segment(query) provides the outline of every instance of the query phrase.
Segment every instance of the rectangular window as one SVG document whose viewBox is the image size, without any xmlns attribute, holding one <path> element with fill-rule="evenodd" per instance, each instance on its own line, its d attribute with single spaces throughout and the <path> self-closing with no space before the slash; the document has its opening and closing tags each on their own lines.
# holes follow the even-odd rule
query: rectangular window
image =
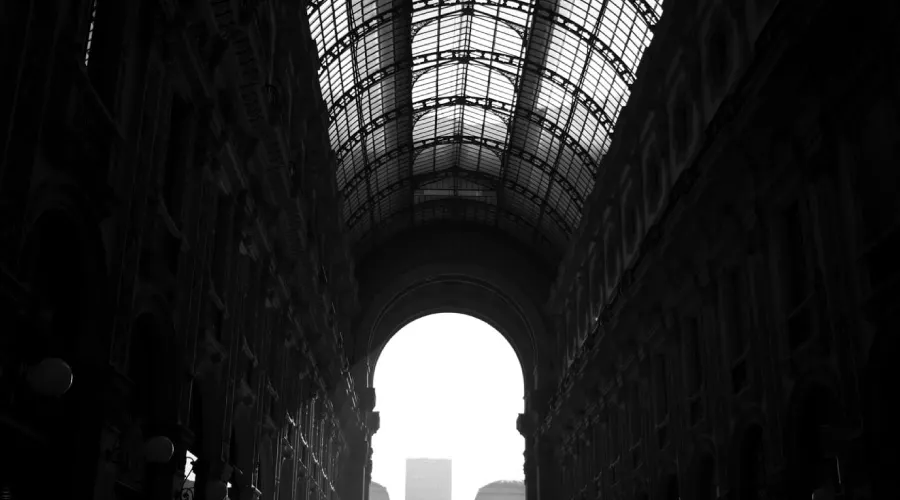
<svg viewBox="0 0 900 500">
<path fill-rule="evenodd" d="M 796 202 L 787 209 L 784 214 L 784 237 L 782 241 L 785 246 L 783 255 L 785 268 L 783 270 L 784 286 L 787 293 L 787 302 L 788 310 L 792 311 L 803 304 L 809 295 L 810 281 L 809 263 L 807 255 L 808 251 L 800 203 Z"/>
<path fill-rule="evenodd" d="M 787 324 L 788 342 L 790 349 L 794 350 L 806 344 L 815 335 L 816 321 L 814 314 L 813 293 L 814 289 L 813 278 L 813 263 L 810 257 L 811 247 L 809 243 L 804 222 L 804 204 L 799 201 L 792 204 L 783 214 L 781 244 L 781 262 L 779 267 L 780 281 L 785 294 L 783 301 Z"/>
<path fill-rule="evenodd" d="M 702 418 L 704 413 L 703 402 L 704 375 L 703 368 L 703 349 L 700 332 L 700 321 L 696 318 L 690 318 L 684 321 L 684 330 L 682 338 L 683 358 L 685 379 L 685 383 L 688 393 L 688 408 L 690 425 L 696 425 Z"/>
<path fill-rule="evenodd" d="M 728 331 L 726 337 L 726 342 L 729 347 L 730 361 L 735 362 L 744 356 L 747 348 L 748 329 L 747 306 L 748 295 L 745 286 L 744 269 L 739 267 L 732 270 L 728 275 L 728 281 L 725 293 L 728 304 L 726 312 L 728 319 L 727 323 Z"/>
<path fill-rule="evenodd" d="M 224 293 L 224 288 L 225 276 L 228 272 L 227 267 L 227 257 L 229 246 L 232 244 L 231 233 L 233 214 L 234 209 L 232 200 L 226 195 L 222 195 L 219 200 L 218 207 L 216 214 L 215 231 L 215 240 L 211 270 L 212 279 L 215 286 L 216 292 L 221 297 Z"/>
<path fill-rule="evenodd" d="M 655 381 L 653 390 L 656 396 L 656 425 L 662 425 L 668 416 L 668 401 L 667 378 L 667 367 L 665 354 L 660 353 L 655 356 L 654 363 L 654 371 Z"/>
<path fill-rule="evenodd" d="M 177 225 L 181 226 L 181 216 L 183 191 L 187 168 L 191 159 L 189 154 L 191 142 L 192 116 L 190 104 L 176 96 L 173 100 L 170 118 L 170 131 L 162 182 L 162 194 L 168 213 Z"/>
<path fill-rule="evenodd" d="M 743 263 L 726 273 L 722 292 L 724 324 L 723 336 L 726 348 L 726 354 L 731 376 L 732 393 L 740 393 L 749 383 L 746 357 L 749 350 L 752 327 L 753 303 L 749 277 Z"/>
<path fill-rule="evenodd" d="M 642 439 L 643 435 L 642 421 L 643 419 L 643 407 L 639 390 L 639 384 L 635 382 L 632 385 L 630 393 L 630 417 L 632 444 L 636 444 Z"/>
<path fill-rule="evenodd" d="M 605 447 L 605 438 L 603 434 L 603 426 L 599 423 L 595 423 L 592 430 L 593 434 L 593 452 L 594 456 L 595 470 L 599 471 L 605 460 L 604 445 Z M 596 471 L 594 476 L 596 477 Z"/>
<path fill-rule="evenodd" d="M 690 396 L 696 395 L 701 390 L 703 383 L 703 376 L 701 350 L 701 346 L 699 334 L 699 326 L 697 318 L 688 318 L 684 323 L 683 347 L 684 351 L 685 371 L 687 386 Z"/>
</svg>

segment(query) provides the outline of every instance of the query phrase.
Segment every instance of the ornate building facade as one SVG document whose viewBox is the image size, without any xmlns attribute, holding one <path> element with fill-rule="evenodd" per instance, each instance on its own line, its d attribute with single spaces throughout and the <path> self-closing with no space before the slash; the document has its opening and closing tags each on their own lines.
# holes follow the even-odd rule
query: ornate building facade
<svg viewBox="0 0 900 500">
<path fill-rule="evenodd" d="M 480 488 L 475 496 L 475 500 L 526 500 L 526 489 L 524 483 L 520 481 L 496 481 Z"/>
<path fill-rule="evenodd" d="M 323 11 L 333 3 L 274 0 L 6 1 L 0 1 L 4 89 L 0 112 L 0 498 L 365 500 L 371 473 L 371 437 L 380 424 L 370 377 L 382 347 L 407 322 L 433 312 L 461 312 L 484 319 L 509 339 L 526 373 L 526 410 L 515 424 L 526 439 L 524 463 L 528 500 L 731 498 L 805 499 L 821 488 L 847 499 L 891 498 L 896 467 L 892 367 L 897 357 L 898 275 L 889 261 L 898 254 L 900 131 L 900 6 L 887 0 L 852 5 L 822 0 L 414 1 L 347 3 L 364 7 L 330 36 Z M 485 66 L 516 81 L 514 105 L 495 96 L 443 96 L 411 102 L 433 63 Z M 446 41 L 431 9 L 450 9 L 467 23 L 479 19 L 525 40 L 518 56 L 454 43 L 424 55 L 412 35 L 432 33 Z M 550 67 L 558 31 L 610 64 L 620 92 L 613 100 L 588 83 L 590 70 L 574 78 Z M 463 112 L 455 136 L 415 132 L 415 122 L 451 105 L 495 113 L 508 129 L 507 142 L 463 128 L 474 120 Z M 580 146 L 574 110 L 559 124 L 538 96 L 551 82 L 608 128 L 610 137 Z M 582 10 L 599 19 L 631 17 L 635 26 L 610 35 L 577 19 Z M 369 39 L 396 48 L 372 75 L 362 75 Z M 381 155 L 370 137 L 410 140 Z M 616 39 L 641 31 L 642 58 Z M 395 102 L 401 111 L 363 112 L 375 100 Z M 471 167 L 469 158 L 497 158 L 498 171 Z M 456 149 L 453 166 L 436 171 L 444 146 Z M 536 127 L 550 134 L 546 144 L 528 134 Z M 340 112 L 357 109 L 350 131 Z M 546 179 L 533 188 L 523 168 Z M 421 158 L 430 158 L 431 173 L 417 170 Z M 575 48 L 565 64 L 579 66 Z"/>
<path fill-rule="evenodd" d="M 372 481 L 369 485 L 368 493 L 370 500 L 389 500 L 390 497 L 386 488 L 378 483 Z"/>
</svg>

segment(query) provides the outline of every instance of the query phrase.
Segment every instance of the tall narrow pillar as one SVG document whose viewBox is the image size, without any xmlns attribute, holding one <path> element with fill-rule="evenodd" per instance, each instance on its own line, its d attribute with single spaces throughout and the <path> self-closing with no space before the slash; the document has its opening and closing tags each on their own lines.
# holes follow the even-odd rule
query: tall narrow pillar
<svg viewBox="0 0 900 500">
<path fill-rule="evenodd" d="M 364 500 L 367 495 L 368 484 L 366 480 L 367 478 L 367 462 L 369 454 L 369 444 L 360 433 L 349 440 L 349 446 L 348 455 L 343 465 L 343 469 L 341 474 L 340 489 L 339 493 L 341 500 Z"/>
<path fill-rule="evenodd" d="M 559 483 L 560 465 L 554 462 L 554 446 L 551 440 L 551 436 L 544 435 L 537 438 L 534 453 L 536 459 L 535 470 L 536 482 L 537 500 L 559 500 L 557 497 L 559 493 L 558 489 Z"/>
</svg>

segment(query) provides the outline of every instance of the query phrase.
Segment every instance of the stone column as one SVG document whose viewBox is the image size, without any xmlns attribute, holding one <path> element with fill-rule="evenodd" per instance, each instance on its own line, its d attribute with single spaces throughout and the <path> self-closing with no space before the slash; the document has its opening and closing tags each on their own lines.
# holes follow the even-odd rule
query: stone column
<svg viewBox="0 0 900 500">
<path fill-rule="evenodd" d="M 537 472 L 535 460 L 534 446 L 535 442 L 534 434 L 536 427 L 537 416 L 534 412 L 526 410 L 526 412 L 518 415 L 516 424 L 518 432 L 525 438 L 525 450 L 523 454 L 524 459 L 523 470 L 525 478 L 526 492 L 526 500 L 537 500 Z"/>
<path fill-rule="evenodd" d="M 554 462 L 554 447 L 550 436 L 545 435 L 537 438 L 534 446 L 535 468 L 537 500 L 562 500 L 558 498 L 559 491 L 558 490 L 560 469 L 559 464 Z"/>
<path fill-rule="evenodd" d="M 365 469 L 365 478 L 363 491 L 364 495 L 363 500 L 369 500 L 369 487 L 371 483 L 371 475 L 373 466 L 372 459 L 372 455 L 373 451 L 369 440 L 367 443 L 367 459 Z"/>
<path fill-rule="evenodd" d="M 368 483 L 368 471 L 367 462 L 369 458 L 370 446 L 361 430 L 355 428 L 349 431 L 345 430 L 349 449 L 346 457 L 343 461 L 339 484 L 341 500 L 363 500 L 367 497 Z"/>
<path fill-rule="evenodd" d="M 526 500 L 538 500 L 538 479 L 537 475 L 538 471 L 537 467 L 536 456 L 534 450 L 534 437 L 527 437 L 524 455 L 524 462 L 523 466 L 525 478 L 526 492 Z"/>
</svg>

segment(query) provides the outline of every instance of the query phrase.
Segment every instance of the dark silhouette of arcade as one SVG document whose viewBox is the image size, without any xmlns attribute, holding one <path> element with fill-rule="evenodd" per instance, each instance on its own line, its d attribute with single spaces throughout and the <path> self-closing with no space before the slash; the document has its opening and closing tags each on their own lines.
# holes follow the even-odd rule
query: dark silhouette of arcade
<svg viewBox="0 0 900 500">
<path fill-rule="evenodd" d="M 516 350 L 525 374 L 525 409 L 515 424 L 526 440 L 525 479 L 528 500 L 730 498 L 891 498 L 889 479 L 897 467 L 893 376 L 897 350 L 898 283 L 900 120 L 900 3 L 886 0 L 854 3 L 813 0 L 56 0 L 0 0 L 4 87 L 0 107 L 0 498 L 367 500 L 373 437 L 379 426 L 371 373 L 381 348 L 405 323 L 434 312 L 469 313 L 496 328 Z M 187 452 L 195 456 L 193 484 L 183 481 Z"/>
</svg>

